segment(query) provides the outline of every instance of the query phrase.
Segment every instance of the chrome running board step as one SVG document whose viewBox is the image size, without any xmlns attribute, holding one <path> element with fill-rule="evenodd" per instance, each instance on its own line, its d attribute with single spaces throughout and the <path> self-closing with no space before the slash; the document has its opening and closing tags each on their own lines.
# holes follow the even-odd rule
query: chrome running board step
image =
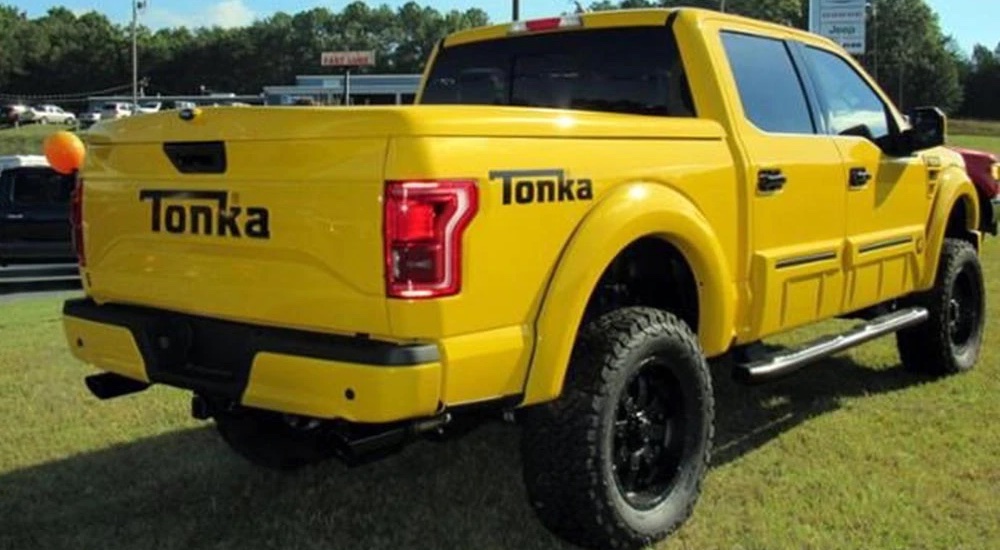
<svg viewBox="0 0 1000 550">
<path fill-rule="evenodd" d="M 733 369 L 733 375 L 738 381 L 749 384 L 764 382 L 785 376 L 812 362 L 824 358 L 893 332 L 916 325 L 926 320 L 929 314 L 925 308 L 914 307 L 896 311 L 879 317 L 858 326 L 845 333 L 821 337 L 797 349 L 777 353 L 758 360 L 736 364 Z"/>
</svg>

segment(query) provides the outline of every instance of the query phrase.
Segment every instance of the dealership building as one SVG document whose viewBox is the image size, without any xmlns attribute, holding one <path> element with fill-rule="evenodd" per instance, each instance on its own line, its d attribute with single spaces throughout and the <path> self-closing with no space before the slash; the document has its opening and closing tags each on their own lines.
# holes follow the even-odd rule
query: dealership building
<svg viewBox="0 0 1000 550">
<path fill-rule="evenodd" d="M 412 104 L 421 78 L 421 74 L 363 74 L 349 76 L 350 103 L 354 105 Z M 273 86 L 265 86 L 263 94 L 265 103 L 271 105 L 282 105 L 293 104 L 299 99 L 310 99 L 320 104 L 333 105 L 344 105 L 345 79 L 344 75 L 329 74 L 331 75 L 297 75 L 295 85 Z"/>
<path fill-rule="evenodd" d="M 167 96 L 140 96 L 139 102 L 162 102 L 167 109 L 180 102 L 202 105 L 226 105 L 231 103 L 278 105 L 292 105 L 304 99 L 323 105 L 344 105 L 345 80 L 344 75 L 330 74 L 326 75 L 301 75 L 296 77 L 295 84 L 265 86 L 262 93 L 257 95 L 241 95 L 226 93 L 217 93 L 205 95 Z M 396 105 L 413 103 L 421 78 L 421 74 L 363 74 L 349 76 L 350 105 Z M 87 101 L 90 110 L 99 109 L 102 104 L 109 102 L 132 103 L 131 95 L 89 97 Z"/>
</svg>

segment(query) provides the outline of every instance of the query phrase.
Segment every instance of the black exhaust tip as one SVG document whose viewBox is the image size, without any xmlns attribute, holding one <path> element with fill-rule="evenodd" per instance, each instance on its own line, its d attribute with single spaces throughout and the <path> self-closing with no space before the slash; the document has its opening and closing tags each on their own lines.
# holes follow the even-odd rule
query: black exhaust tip
<svg viewBox="0 0 1000 550">
<path fill-rule="evenodd" d="M 92 394 L 96 397 L 103 400 L 139 392 L 147 389 L 151 385 L 146 383 L 128 378 L 114 373 L 103 373 L 85 377 L 85 384 Z"/>
</svg>

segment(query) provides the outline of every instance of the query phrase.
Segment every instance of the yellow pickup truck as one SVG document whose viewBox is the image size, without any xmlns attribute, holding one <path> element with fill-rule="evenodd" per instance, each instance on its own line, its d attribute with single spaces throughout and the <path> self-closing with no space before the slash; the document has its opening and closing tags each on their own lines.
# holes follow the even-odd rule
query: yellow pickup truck
<svg viewBox="0 0 1000 550">
<path fill-rule="evenodd" d="M 769 380 L 876 337 L 895 333 L 904 368 L 943 376 L 973 368 L 983 337 L 985 315 L 977 195 L 958 154 L 943 147 L 946 119 L 936 108 L 917 108 L 904 117 L 855 61 L 830 41 L 798 30 L 711 11 L 659 9 L 575 14 L 456 32 L 439 42 L 427 66 L 415 105 L 376 107 L 264 107 L 185 109 L 97 124 L 88 132 L 86 157 L 73 198 L 74 241 L 86 296 L 64 304 L 65 336 L 75 356 L 101 370 L 85 380 L 92 394 L 107 399 L 162 384 L 193 392 L 192 415 L 213 420 L 224 440 L 241 455 L 271 468 L 294 468 L 330 457 L 359 459 L 397 448 L 415 436 L 460 433 L 469 419 L 495 415 L 521 424 L 524 479 L 532 505 L 551 531 L 582 546 L 633 548 L 665 538 L 686 520 L 696 503 L 712 446 L 714 401 L 709 359 L 727 357 L 734 376 L 749 383 Z M 833 317 L 857 318 L 858 327 L 791 349 L 766 348 L 765 337 Z"/>
</svg>

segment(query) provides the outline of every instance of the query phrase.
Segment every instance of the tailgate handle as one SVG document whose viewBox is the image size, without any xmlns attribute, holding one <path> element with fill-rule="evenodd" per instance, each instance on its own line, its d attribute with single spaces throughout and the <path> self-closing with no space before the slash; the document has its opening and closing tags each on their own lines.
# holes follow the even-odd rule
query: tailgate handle
<svg viewBox="0 0 1000 550">
<path fill-rule="evenodd" d="M 225 173 L 227 166 L 224 141 L 209 141 L 207 142 L 168 142 L 163 145 L 164 152 L 178 171 L 182 173 Z"/>
</svg>

